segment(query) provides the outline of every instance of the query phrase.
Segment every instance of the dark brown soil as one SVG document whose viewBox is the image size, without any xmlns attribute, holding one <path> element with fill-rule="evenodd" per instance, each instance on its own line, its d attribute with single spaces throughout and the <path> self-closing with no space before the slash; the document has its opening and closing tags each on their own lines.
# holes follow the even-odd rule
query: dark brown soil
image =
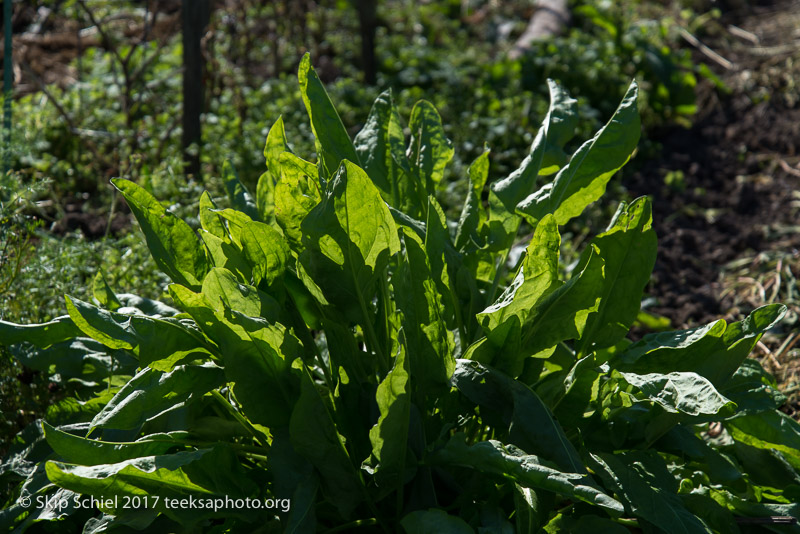
<svg viewBox="0 0 800 534">
<path fill-rule="evenodd" d="M 800 254 L 800 232 L 782 233 L 780 229 L 800 224 L 800 213 L 794 193 L 800 190 L 800 108 L 793 80 L 800 79 L 798 34 L 800 6 L 799 2 L 776 2 L 769 6 L 726 15 L 719 27 L 726 30 L 706 41 L 711 47 L 733 63 L 733 69 L 723 69 L 698 52 L 695 60 L 708 63 L 733 91 L 727 95 L 720 94 L 707 80 L 699 85 L 700 110 L 693 126 L 689 129 L 674 127 L 655 132 L 652 136 L 663 145 L 662 157 L 646 163 L 626 184 L 633 195 L 649 194 L 653 197 L 655 226 L 659 237 L 659 255 L 649 293 L 658 300 L 650 311 L 670 318 L 676 328 L 710 321 L 723 316 L 734 319 L 751 310 L 736 309 L 730 300 L 722 297 L 721 270 L 732 260 L 779 248 Z M 759 41 L 742 44 L 726 29 L 729 23 L 752 33 Z M 795 274 L 800 277 L 799 261 L 794 264 Z"/>
<path fill-rule="evenodd" d="M 108 236 L 119 236 L 131 226 L 131 214 L 126 204 L 120 207 L 109 217 L 109 213 L 85 210 L 85 205 L 79 204 L 67 204 L 63 215 L 51 225 L 50 230 L 53 234 L 62 236 L 74 232 L 81 232 L 85 238 L 91 240 L 98 239 Z"/>
</svg>

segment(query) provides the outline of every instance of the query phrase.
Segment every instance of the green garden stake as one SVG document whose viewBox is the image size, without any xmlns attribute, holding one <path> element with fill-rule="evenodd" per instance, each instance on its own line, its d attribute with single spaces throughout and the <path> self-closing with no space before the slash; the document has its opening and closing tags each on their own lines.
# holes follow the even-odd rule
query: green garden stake
<svg viewBox="0 0 800 534">
<path fill-rule="evenodd" d="M 3 91 L 4 96 L 3 103 L 3 121 L 4 137 L 2 173 L 4 177 L 9 169 L 11 134 L 11 111 L 12 77 L 12 0 L 3 0 L 4 18 L 4 58 Z"/>
</svg>

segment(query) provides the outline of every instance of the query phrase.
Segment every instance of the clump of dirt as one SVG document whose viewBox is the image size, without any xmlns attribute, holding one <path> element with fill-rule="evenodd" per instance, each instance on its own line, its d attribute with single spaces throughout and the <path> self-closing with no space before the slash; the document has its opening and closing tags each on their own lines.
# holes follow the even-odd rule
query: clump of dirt
<svg viewBox="0 0 800 534">
<path fill-rule="evenodd" d="M 131 214 L 126 204 L 117 208 L 118 210 L 111 214 L 107 214 L 86 210 L 84 204 L 66 204 L 63 215 L 54 222 L 50 228 L 51 233 L 58 236 L 62 236 L 80 231 L 87 240 L 94 240 L 109 236 L 118 237 L 131 227 Z"/>
<path fill-rule="evenodd" d="M 737 319 L 751 310 L 740 309 L 722 295 L 721 270 L 728 262 L 776 248 L 800 250 L 800 232 L 788 233 L 780 230 L 800 223 L 800 210 L 795 196 L 800 187 L 800 90 L 793 84 L 800 76 L 800 3 L 794 1 L 753 8 L 750 12 L 729 14 L 720 21 L 724 30 L 708 44 L 733 65 L 729 70 L 717 65 L 716 72 L 730 90 L 729 95 L 715 89 L 709 80 L 699 85 L 700 110 L 692 128 L 670 127 L 650 135 L 664 147 L 661 158 L 647 162 L 626 184 L 632 194 L 649 194 L 653 196 L 655 225 L 659 238 L 659 254 L 649 292 L 658 302 L 649 311 L 669 317 L 675 327 L 687 327 L 723 317 Z M 710 63 L 709 57 L 698 52 L 695 60 Z"/>
</svg>

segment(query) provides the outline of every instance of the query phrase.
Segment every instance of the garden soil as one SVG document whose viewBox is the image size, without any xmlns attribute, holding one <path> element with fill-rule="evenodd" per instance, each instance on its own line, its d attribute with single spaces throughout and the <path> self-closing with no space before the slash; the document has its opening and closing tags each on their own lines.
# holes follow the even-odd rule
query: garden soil
<svg viewBox="0 0 800 534">
<path fill-rule="evenodd" d="M 654 223 L 659 239 L 659 254 L 648 292 L 656 301 L 647 311 L 670 318 L 673 327 L 687 328 L 723 317 L 737 321 L 755 307 L 773 299 L 780 301 L 790 295 L 790 319 L 780 334 L 758 346 L 764 364 L 787 389 L 797 388 L 800 357 L 789 348 L 800 334 L 797 317 L 800 270 L 800 86 L 800 1 L 774 2 L 723 15 L 715 35 L 703 39 L 707 52 L 696 49 L 694 61 L 708 64 L 728 88 L 728 92 L 717 90 L 709 79 L 698 84 L 699 110 L 691 128 L 672 127 L 653 132 L 650 137 L 662 145 L 661 157 L 646 162 L 624 183 L 633 196 L 648 194 L 653 197 Z M 734 265 L 747 266 L 744 277 L 735 273 Z M 768 258 L 780 258 L 774 265 Z M 783 352 L 774 353 L 783 344 Z"/>
</svg>

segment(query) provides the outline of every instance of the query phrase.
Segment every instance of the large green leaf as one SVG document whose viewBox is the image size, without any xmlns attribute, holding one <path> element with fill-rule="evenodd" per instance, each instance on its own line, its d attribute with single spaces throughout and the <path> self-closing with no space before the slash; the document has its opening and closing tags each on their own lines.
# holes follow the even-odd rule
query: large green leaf
<svg viewBox="0 0 800 534">
<path fill-rule="evenodd" d="M 10 346 L 27 341 L 40 348 L 46 348 L 54 344 L 82 336 L 83 332 L 73 321 L 70 317 L 65 315 L 46 323 L 25 325 L 17 324 L 5 321 L 0 321 L 0 343 L 6 346 Z"/>
<path fill-rule="evenodd" d="M 674 427 L 655 443 L 658 450 L 672 454 L 683 459 L 687 458 L 702 468 L 711 481 L 718 482 L 737 489 L 746 487 L 743 482 L 744 474 L 738 464 L 730 457 L 722 452 L 700 437 L 696 436 L 692 426 L 686 425 L 679 425 Z"/>
<path fill-rule="evenodd" d="M 378 421 L 369 433 L 373 454 L 379 463 L 375 470 L 376 481 L 379 486 L 396 489 L 404 483 L 405 474 L 410 412 L 411 407 L 409 362 L 404 349 L 401 348 L 394 361 L 394 366 L 377 388 L 376 399 L 380 414 Z"/>
<path fill-rule="evenodd" d="M 198 287 L 208 268 L 204 249 L 192 229 L 183 221 L 167 211 L 157 200 L 144 189 L 130 181 L 117 178 L 112 180 L 113 185 L 123 194 L 144 233 L 148 247 L 158 267 L 176 283 L 190 287 Z"/>
<path fill-rule="evenodd" d="M 535 534 L 539 533 L 541 528 L 546 521 L 554 501 L 552 493 L 540 489 L 524 487 L 516 483 L 514 485 L 514 496 L 515 510 L 514 515 L 516 530 L 517 534 Z"/>
<path fill-rule="evenodd" d="M 453 334 L 446 327 L 442 299 L 436 287 L 422 242 L 412 233 L 405 231 L 404 238 L 406 256 L 393 277 L 396 303 L 403 316 L 403 335 L 405 339 L 415 379 L 425 388 L 446 385 L 449 380 L 455 366 L 453 355 Z"/>
<path fill-rule="evenodd" d="M 280 157 L 281 173 L 281 178 L 275 189 L 275 215 L 277 221 L 295 250 L 299 252 L 302 248 L 301 222 L 321 200 L 317 170 L 314 165 L 285 151 Z"/>
<path fill-rule="evenodd" d="M 207 191 L 204 191 L 199 200 L 199 218 L 202 229 L 220 239 L 222 239 L 227 236 L 227 231 L 222 219 L 215 212 L 218 208 L 213 199 Z"/>
<path fill-rule="evenodd" d="M 108 284 L 104 276 L 102 271 L 98 271 L 93 281 L 92 290 L 94 300 L 101 306 L 112 311 L 115 311 L 123 305 Z"/>
<path fill-rule="evenodd" d="M 298 74 L 301 95 L 310 119 L 312 131 L 315 137 L 319 160 L 320 176 L 326 178 L 333 175 L 344 159 L 359 164 L 359 159 L 356 150 L 347 132 L 322 83 L 310 63 L 310 56 L 307 52 L 300 62 Z"/>
<path fill-rule="evenodd" d="M 67 463 L 89 466 L 103 464 L 111 464 L 142 457 L 162 455 L 172 448 L 181 447 L 180 442 L 172 439 L 167 435 L 161 435 L 151 439 L 146 438 L 135 442 L 117 443 L 88 439 L 64 432 L 44 422 L 42 424 L 48 444 L 52 447 L 54 452 L 58 455 Z"/>
<path fill-rule="evenodd" d="M 422 100 L 417 102 L 412 110 L 409 125 L 411 136 L 407 154 L 413 170 L 418 176 L 426 195 L 433 195 L 444 176 L 444 169 L 452 158 L 454 153 L 452 143 L 445 135 L 440 116 L 433 105 L 429 101 Z"/>
<path fill-rule="evenodd" d="M 248 283 L 253 279 L 252 267 L 250 263 L 245 257 L 243 252 L 237 245 L 227 238 L 221 238 L 204 230 L 200 232 L 200 236 L 208 250 L 212 265 L 218 268 L 223 268 L 235 274 L 237 279 L 243 283 Z"/>
<path fill-rule="evenodd" d="M 412 178 L 410 164 L 405 154 L 405 140 L 399 114 L 392 98 L 391 88 L 377 96 L 364 126 L 355 138 L 354 142 L 359 158 L 364 169 L 381 192 L 384 199 L 392 206 L 413 216 L 421 215 L 423 207 L 420 202 L 425 196 L 423 191 L 418 190 L 416 182 Z"/>
<path fill-rule="evenodd" d="M 395 224 L 378 190 L 363 170 L 349 161 L 344 161 L 330 182 L 321 203 L 312 210 L 302 223 L 303 243 L 306 249 L 300 256 L 303 267 L 322 290 L 327 301 L 333 304 L 350 320 L 370 323 L 367 306 L 372 301 L 375 283 L 388 263 L 390 256 L 399 251 L 399 240 Z"/>
<path fill-rule="evenodd" d="M 259 220 L 259 213 L 254 200 L 241 181 L 231 161 L 227 159 L 223 166 L 223 180 L 228 196 L 231 207 L 245 214 L 252 219 Z"/>
<path fill-rule="evenodd" d="M 559 471 L 543 464 L 536 456 L 527 454 L 511 445 L 505 445 L 495 440 L 479 442 L 471 446 L 467 445 L 464 434 L 456 434 L 447 443 L 445 447 L 433 453 L 431 461 L 438 464 L 466 467 L 488 475 L 493 475 L 509 479 L 524 487 L 539 488 L 588 503 L 602 509 L 607 513 L 615 517 L 622 514 L 623 506 L 618 501 L 597 488 L 589 475 L 576 473 Z"/>
<path fill-rule="evenodd" d="M 57 343 L 45 349 L 39 349 L 30 344 L 20 344 L 10 349 L 11 354 L 22 364 L 34 370 L 49 374 L 54 381 L 58 375 L 62 383 L 76 379 L 83 385 L 95 385 L 91 382 L 101 383 L 113 375 L 133 375 L 140 364 L 128 351 L 108 349 L 105 345 L 90 338 L 78 337 L 66 341 Z"/>
<path fill-rule="evenodd" d="M 489 223 L 494 249 L 499 250 L 506 250 L 512 245 L 521 221 L 520 216 L 516 213 L 517 205 L 533 193 L 539 175 L 543 168 L 553 166 L 561 167 L 566 161 L 566 156 L 563 152 L 564 145 L 574 136 L 577 123 L 577 100 L 571 98 L 563 88 L 552 80 L 548 80 L 550 95 L 550 107 L 531 146 L 529 154 L 522 162 L 519 168 L 507 177 L 490 185 L 489 197 Z"/>
<path fill-rule="evenodd" d="M 521 325 L 525 322 L 533 306 L 546 295 L 561 285 L 558 279 L 558 262 L 561 239 L 554 218 L 550 216 L 542 219 L 536 227 L 534 234 L 526 250 L 526 254 L 519 272 L 497 301 L 478 314 L 478 319 L 484 328 L 490 332 L 511 318 L 516 317 Z"/>
<path fill-rule="evenodd" d="M 719 392 L 738 404 L 737 413 L 755 414 L 780 408 L 787 400 L 785 395 L 779 391 L 775 378 L 766 371 L 757 360 L 748 358 L 742 364 Z"/>
<path fill-rule="evenodd" d="M 724 423 L 725 427 L 730 433 L 733 439 L 757 448 L 772 449 L 782 452 L 792 463 L 796 468 L 800 469 L 800 424 L 785 413 L 776 410 L 750 415 L 745 415 L 732 418 Z"/>
<path fill-rule="evenodd" d="M 286 267 L 289 255 L 289 249 L 283 236 L 280 231 L 269 225 L 258 222 L 252 222 L 245 225 L 241 233 L 241 241 L 244 254 L 252 266 L 253 282 L 256 286 L 263 280 L 269 285 L 282 275 Z"/>
<path fill-rule="evenodd" d="M 456 273 L 461 261 L 461 257 L 454 247 L 444 211 L 440 205 L 433 196 L 429 196 L 427 202 L 427 215 L 424 239 L 425 251 L 430 267 L 430 272 L 440 295 L 442 295 L 447 325 L 452 328 L 458 326 L 460 329 L 464 319 L 461 313 L 458 297 L 455 292 L 455 283 Z"/>
<path fill-rule="evenodd" d="M 149 366 L 157 370 L 168 371 L 177 363 L 186 359 L 207 358 L 213 354 L 214 348 L 207 343 L 200 332 L 185 322 L 172 318 L 159 319 L 137 314 L 130 315 L 108 311 L 66 296 L 66 304 L 70 316 L 83 333 L 110 348 L 129 350 L 138 357 L 141 366 Z"/>
<path fill-rule="evenodd" d="M 594 355 L 591 354 L 575 362 L 563 378 L 554 399 L 553 409 L 554 413 L 563 426 L 578 425 L 583 418 L 592 399 L 596 394 L 600 376 L 600 371 L 597 367 Z"/>
<path fill-rule="evenodd" d="M 197 510 L 185 510 L 182 515 L 180 508 L 173 510 L 164 504 L 164 498 L 182 498 L 191 495 L 203 498 L 214 496 L 214 492 L 194 482 L 185 470 L 192 464 L 201 460 L 211 449 L 201 450 L 164 455 L 136 458 L 116 463 L 85 466 L 53 461 L 46 462 L 47 477 L 58 486 L 69 489 L 84 496 L 92 496 L 103 499 L 101 510 L 112 515 L 122 511 L 125 501 L 122 496 L 160 496 L 154 508 L 163 513 L 187 516 L 193 514 L 197 516 L 201 513 Z"/>
<path fill-rule="evenodd" d="M 800 503 L 796 502 L 790 503 L 779 503 L 755 502 L 744 499 L 724 489 L 710 488 L 702 488 L 693 492 L 702 495 L 707 495 L 717 503 L 727 508 L 732 512 L 739 516 L 756 519 L 756 529 L 759 522 L 762 529 L 767 529 L 771 532 L 800 534 L 800 524 L 797 520 L 800 515 Z M 782 519 L 773 523 L 771 518 Z"/>
<path fill-rule="evenodd" d="M 711 534 L 711 530 L 697 517 L 687 509 L 677 494 L 677 481 L 667 469 L 665 462 L 656 453 L 649 451 L 629 451 L 614 453 L 600 453 L 591 455 L 593 469 L 610 489 L 625 503 L 627 511 L 646 521 L 659 531 L 670 534 L 687 533 L 696 533 Z"/>
<path fill-rule="evenodd" d="M 493 349 L 492 364 L 514 376 L 520 375 L 525 358 L 540 353 L 547 355 L 561 341 L 580 338 L 589 315 L 598 309 L 600 298 L 598 291 L 604 280 L 603 261 L 594 248 L 590 250 L 581 270 L 566 283 L 556 280 L 559 238 L 554 217 L 545 217 L 538 225 L 522 267 L 514 281 L 495 303 L 479 314 L 478 318 Z"/>
<path fill-rule="evenodd" d="M 786 307 L 778 304 L 771 304 L 757 309 L 742 321 L 728 325 L 722 319 L 704 326 L 693 329 L 661 333 L 649 334 L 609 360 L 612 369 L 640 374 L 655 373 L 666 374 L 672 372 L 694 372 L 706 378 L 716 387 L 721 388 L 740 366 L 762 335 L 781 320 L 786 311 Z"/>
<path fill-rule="evenodd" d="M 483 228 L 487 221 L 487 214 L 482 202 L 482 193 L 488 177 L 490 149 L 485 145 L 483 153 L 474 160 L 468 169 L 469 180 L 470 184 L 458 224 L 455 239 L 455 245 L 460 251 L 464 251 L 471 242 L 477 244 L 482 242 L 481 236 Z"/>
<path fill-rule="evenodd" d="M 544 532 L 548 534 L 560 534 L 566 532 L 573 534 L 594 534 L 598 533 L 609 534 L 630 534 L 631 531 L 622 525 L 610 519 L 591 514 L 577 516 L 573 515 L 565 515 L 559 514 L 544 527 Z"/>
<path fill-rule="evenodd" d="M 733 402 L 721 395 L 707 379 L 693 372 L 674 372 L 666 374 L 652 373 L 646 374 L 624 373 L 619 373 L 627 383 L 637 388 L 649 399 L 671 413 L 679 413 L 691 416 L 711 416 L 718 415 L 722 417 L 730 416 L 735 412 L 736 406 Z"/>
<path fill-rule="evenodd" d="M 599 292 L 601 297 L 597 312 L 588 317 L 584 333 L 576 348 L 584 355 L 593 350 L 613 346 L 627 334 L 638 313 L 644 288 L 648 282 L 656 259 L 657 242 L 655 232 L 652 228 L 652 213 L 649 199 L 642 197 L 628 205 L 622 202 L 609 229 L 592 240 L 592 244 L 599 249 L 599 255 L 604 259 L 604 276 L 602 288 Z"/>
<path fill-rule="evenodd" d="M 267 222 L 271 221 L 274 215 L 274 200 L 275 186 L 280 181 L 281 172 L 279 159 L 282 153 L 289 150 L 285 133 L 283 118 L 280 116 L 269 130 L 265 144 L 264 153 L 267 169 L 258 180 L 256 190 L 256 204 L 258 212 L 262 220 Z"/>
<path fill-rule="evenodd" d="M 91 428 L 135 429 L 145 422 L 165 412 L 180 406 L 192 396 L 197 398 L 225 382 L 223 370 L 212 364 L 178 366 L 168 373 L 163 373 L 146 367 L 134 376 L 108 403 L 92 420 Z"/>
<path fill-rule="evenodd" d="M 517 210 L 532 222 L 540 220 L 547 214 L 553 214 L 558 224 L 562 225 L 574 217 L 581 214 L 588 205 L 601 197 L 610 178 L 629 160 L 639 141 L 641 125 L 637 106 L 638 88 L 636 82 L 632 82 L 620 105 L 608 123 L 591 139 L 582 145 L 575 153 L 568 164 L 560 170 L 553 182 L 546 185 L 517 204 Z"/>
<path fill-rule="evenodd" d="M 221 268 L 212 268 L 203 281 L 202 293 L 213 303 L 221 302 L 226 307 L 240 312 L 250 317 L 263 317 L 275 322 L 282 315 L 282 307 L 274 298 L 250 285 L 239 283 L 234 275 L 228 270 Z"/>
<path fill-rule="evenodd" d="M 291 363 L 301 352 L 299 341 L 280 324 L 270 324 L 261 319 L 248 317 L 223 306 L 221 302 L 213 303 L 202 294 L 196 294 L 181 286 L 173 285 L 170 290 L 173 297 L 195 320 L 207 336 L 215 340 L 219 347 L 225 374 L 229 382 L 233 382 L 233 390 L 246 416 L 253 422 L 272 427 L 286 426 L 293 406 L 299 392 L 296 372 L 291 370 Z"/>
</svg>

